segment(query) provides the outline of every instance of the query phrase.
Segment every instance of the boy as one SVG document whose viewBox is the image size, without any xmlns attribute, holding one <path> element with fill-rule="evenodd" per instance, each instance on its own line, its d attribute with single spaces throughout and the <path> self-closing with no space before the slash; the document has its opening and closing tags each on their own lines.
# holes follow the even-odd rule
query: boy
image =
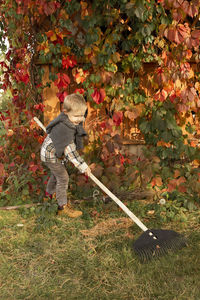
<svg viewBox="0 0 200 300">
<path fill-rule="evenodd" d="M 82 96 L 78 94 L 72 94 L 65 97 L 63 105 L 63 110 L 58 117 L 53 120 L 46 128 L 47 134 L 48 134 L 43 143 L 41 149 L 41 159 L 52 172 L 47 184 L 46 193 L 51 199 L 53 194 L 55 191 L 58 204 L 58 214 L 65 214 L 73 218 L 83 215 L 81 211 L 76 211 L 69 207 L 67 200 L 67 193 L 69 178 L 64 162 L 70 161 L 78 168 L 81 173 L 84 173 L 89 176 L 91 172 L 90 168 L 88 166 L 76 151 L 83 148 L 83 143 L 82 138 L 87 135 L 82 125 L 85 119 L 85 115 L 87 108 L 86 102 Z"/>
</svg>

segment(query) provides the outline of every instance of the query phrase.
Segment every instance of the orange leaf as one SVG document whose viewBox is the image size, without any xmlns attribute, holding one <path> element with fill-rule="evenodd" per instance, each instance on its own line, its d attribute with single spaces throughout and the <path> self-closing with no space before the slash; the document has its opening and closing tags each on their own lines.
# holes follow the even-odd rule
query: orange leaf
<svg viewBox="0 0 200 300">
<path fill-rule="evenodd" d="M 163 141 L 158 141 L 157 144 L 157 146 L 164 146 L 168 148 L 172 145 L 169 143 L 167 143 Z"/>
<path fill-rule="evenodd" d="M 177 185 L 181 185 L 179 184 L 186 182 L 185 176 L 184 178 L 183 176 L 178 179 L 177 180 Z"/>
<path fill-rule="evenodd" d="M 129 118 L 132 122 L 133 121 L 140 115 L 140 112 L 136 109 L 138 108 L 135 108 L 131 111 L 126 111 L 125 113 L 125 117 Z"/>
<path fill-rule="evenodd" d="M 176 188 L 177 187 L 176 180 L 171 180 L 168 184 L 167 191 L 170 192 L 174 191 Z"/>
<path fill-rule="evenodd" d="M 187 190 L 185 186 L 182 185 L 178 187 L 178 191 L 182 193 L 188 192 L 187 191 Z"/>
<path fill-rule="evenodd" d="M 6 173 L 5 172 L 4 166 L 1 162 L 0 164 L 0 172 L 1 176 L 0 174 L 1 177 L 5 176 Z"/>
<path fill-rule="evenodd" d="M 156 186 L 160 187 L 158 186 L 162 186 L 163 182 L 162 183 L 162 178 L 159 176 L 158 176 L 154 178 L 153 179 L 151 183 L 152 187 Z"/>
<path fill-rule="evenodd" d="M 174 174 L 174 178 L 178 178 L 180 175 L 180 171 L 179 170 L 175 170 Z"/>
</svg>

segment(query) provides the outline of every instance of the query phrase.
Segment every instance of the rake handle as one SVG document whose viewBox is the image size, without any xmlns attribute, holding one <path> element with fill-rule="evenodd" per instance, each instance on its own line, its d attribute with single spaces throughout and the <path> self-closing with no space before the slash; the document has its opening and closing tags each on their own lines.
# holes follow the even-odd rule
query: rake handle
<svg viewBox="0 0 200 300">
<path fill-rule="evenodd" d="M 146 231 L 149 229 L 130 211 L 114 194 L 107 188 L 91 173 L 89 176 L 91 180 L 92 179 L 105 193 L 119 206 L 132 220 L 144 231 Z M 34 121 L 46 132 L 46 129 L 40 120 L 36 117 L 33 117 Z"/>
<path fill-rule="evenodd" d="M 117 203 L 118 206 L 133 220 L 143 231 L 147 231 L 149 229 L 131 212 L 114 194 L 107 188 L 91 173 L 89 176 L 108 196 L 116 203 Z"/>
<path fill-rule="evenodd" d="M 33 120 L 42 128 L 44 132 L 46 132 L 46 128 L 45 127 L 40 120 L 36 117 L 34 117 Z"/>
</svg>

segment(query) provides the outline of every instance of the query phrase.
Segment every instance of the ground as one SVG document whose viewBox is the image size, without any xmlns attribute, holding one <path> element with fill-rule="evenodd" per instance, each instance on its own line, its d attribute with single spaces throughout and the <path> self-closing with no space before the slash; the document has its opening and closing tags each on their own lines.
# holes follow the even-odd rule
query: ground
<svg viewBox="0 0 200 300">
<path fill-rule="evenodd" d="M 0 278 L 1 300 L 29 299 L 36 300 L 44 299 L 81 300 L 104 300 L 108 299 L 121 300 L 200 300 L 199 280 L 200 276 L 200 215 L 198 211 L 188 213 L 187 222 L 174 222 L 159 224 L 154 216 L 150 215 L 145 217 L 145 223 L 149 228 L 158 226 L 175 230 L 184 234 L 188 241 L 188 246 L 182 249 L 144 264 L 140 263 L 132 249 L 132 242 L 143 232 L 135 225 L 130 223 L 129 219 L 113 204 L 102 204 L 95 208 L 90 206 L 81 207 L 84 212 L 83 217 L 79 219 L 70 219 L 66 217 L 59 217 L 43 208 L 37 211 L 31 210 L 0 211 L 0 252 Z"/>
</svg>

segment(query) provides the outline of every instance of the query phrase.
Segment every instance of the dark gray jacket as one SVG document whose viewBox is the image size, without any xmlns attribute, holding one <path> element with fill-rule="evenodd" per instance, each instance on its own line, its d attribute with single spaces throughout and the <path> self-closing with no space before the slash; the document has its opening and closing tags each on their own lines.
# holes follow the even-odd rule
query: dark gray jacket
<svg viewBox="0 0 200 300">
<path fill-rule="evenodd" d="M 56 155 L 59 159 L 63 156 L 65 147 L 69 145 L 70 143 L 74 142 L 76 145 L 77 150 L 82 149 L 83 147 L 83 137 L 87 135 L 83 127 L 83 123 L 81 123 L 77 126 L 72 123 L 69 119 L 67 115 L 62 112 L 61 111 L 60 115 L 50 122 L 46 128 L 47 133 L 49 134 L 52 141 L 56 150 Z"/>
</svg>

